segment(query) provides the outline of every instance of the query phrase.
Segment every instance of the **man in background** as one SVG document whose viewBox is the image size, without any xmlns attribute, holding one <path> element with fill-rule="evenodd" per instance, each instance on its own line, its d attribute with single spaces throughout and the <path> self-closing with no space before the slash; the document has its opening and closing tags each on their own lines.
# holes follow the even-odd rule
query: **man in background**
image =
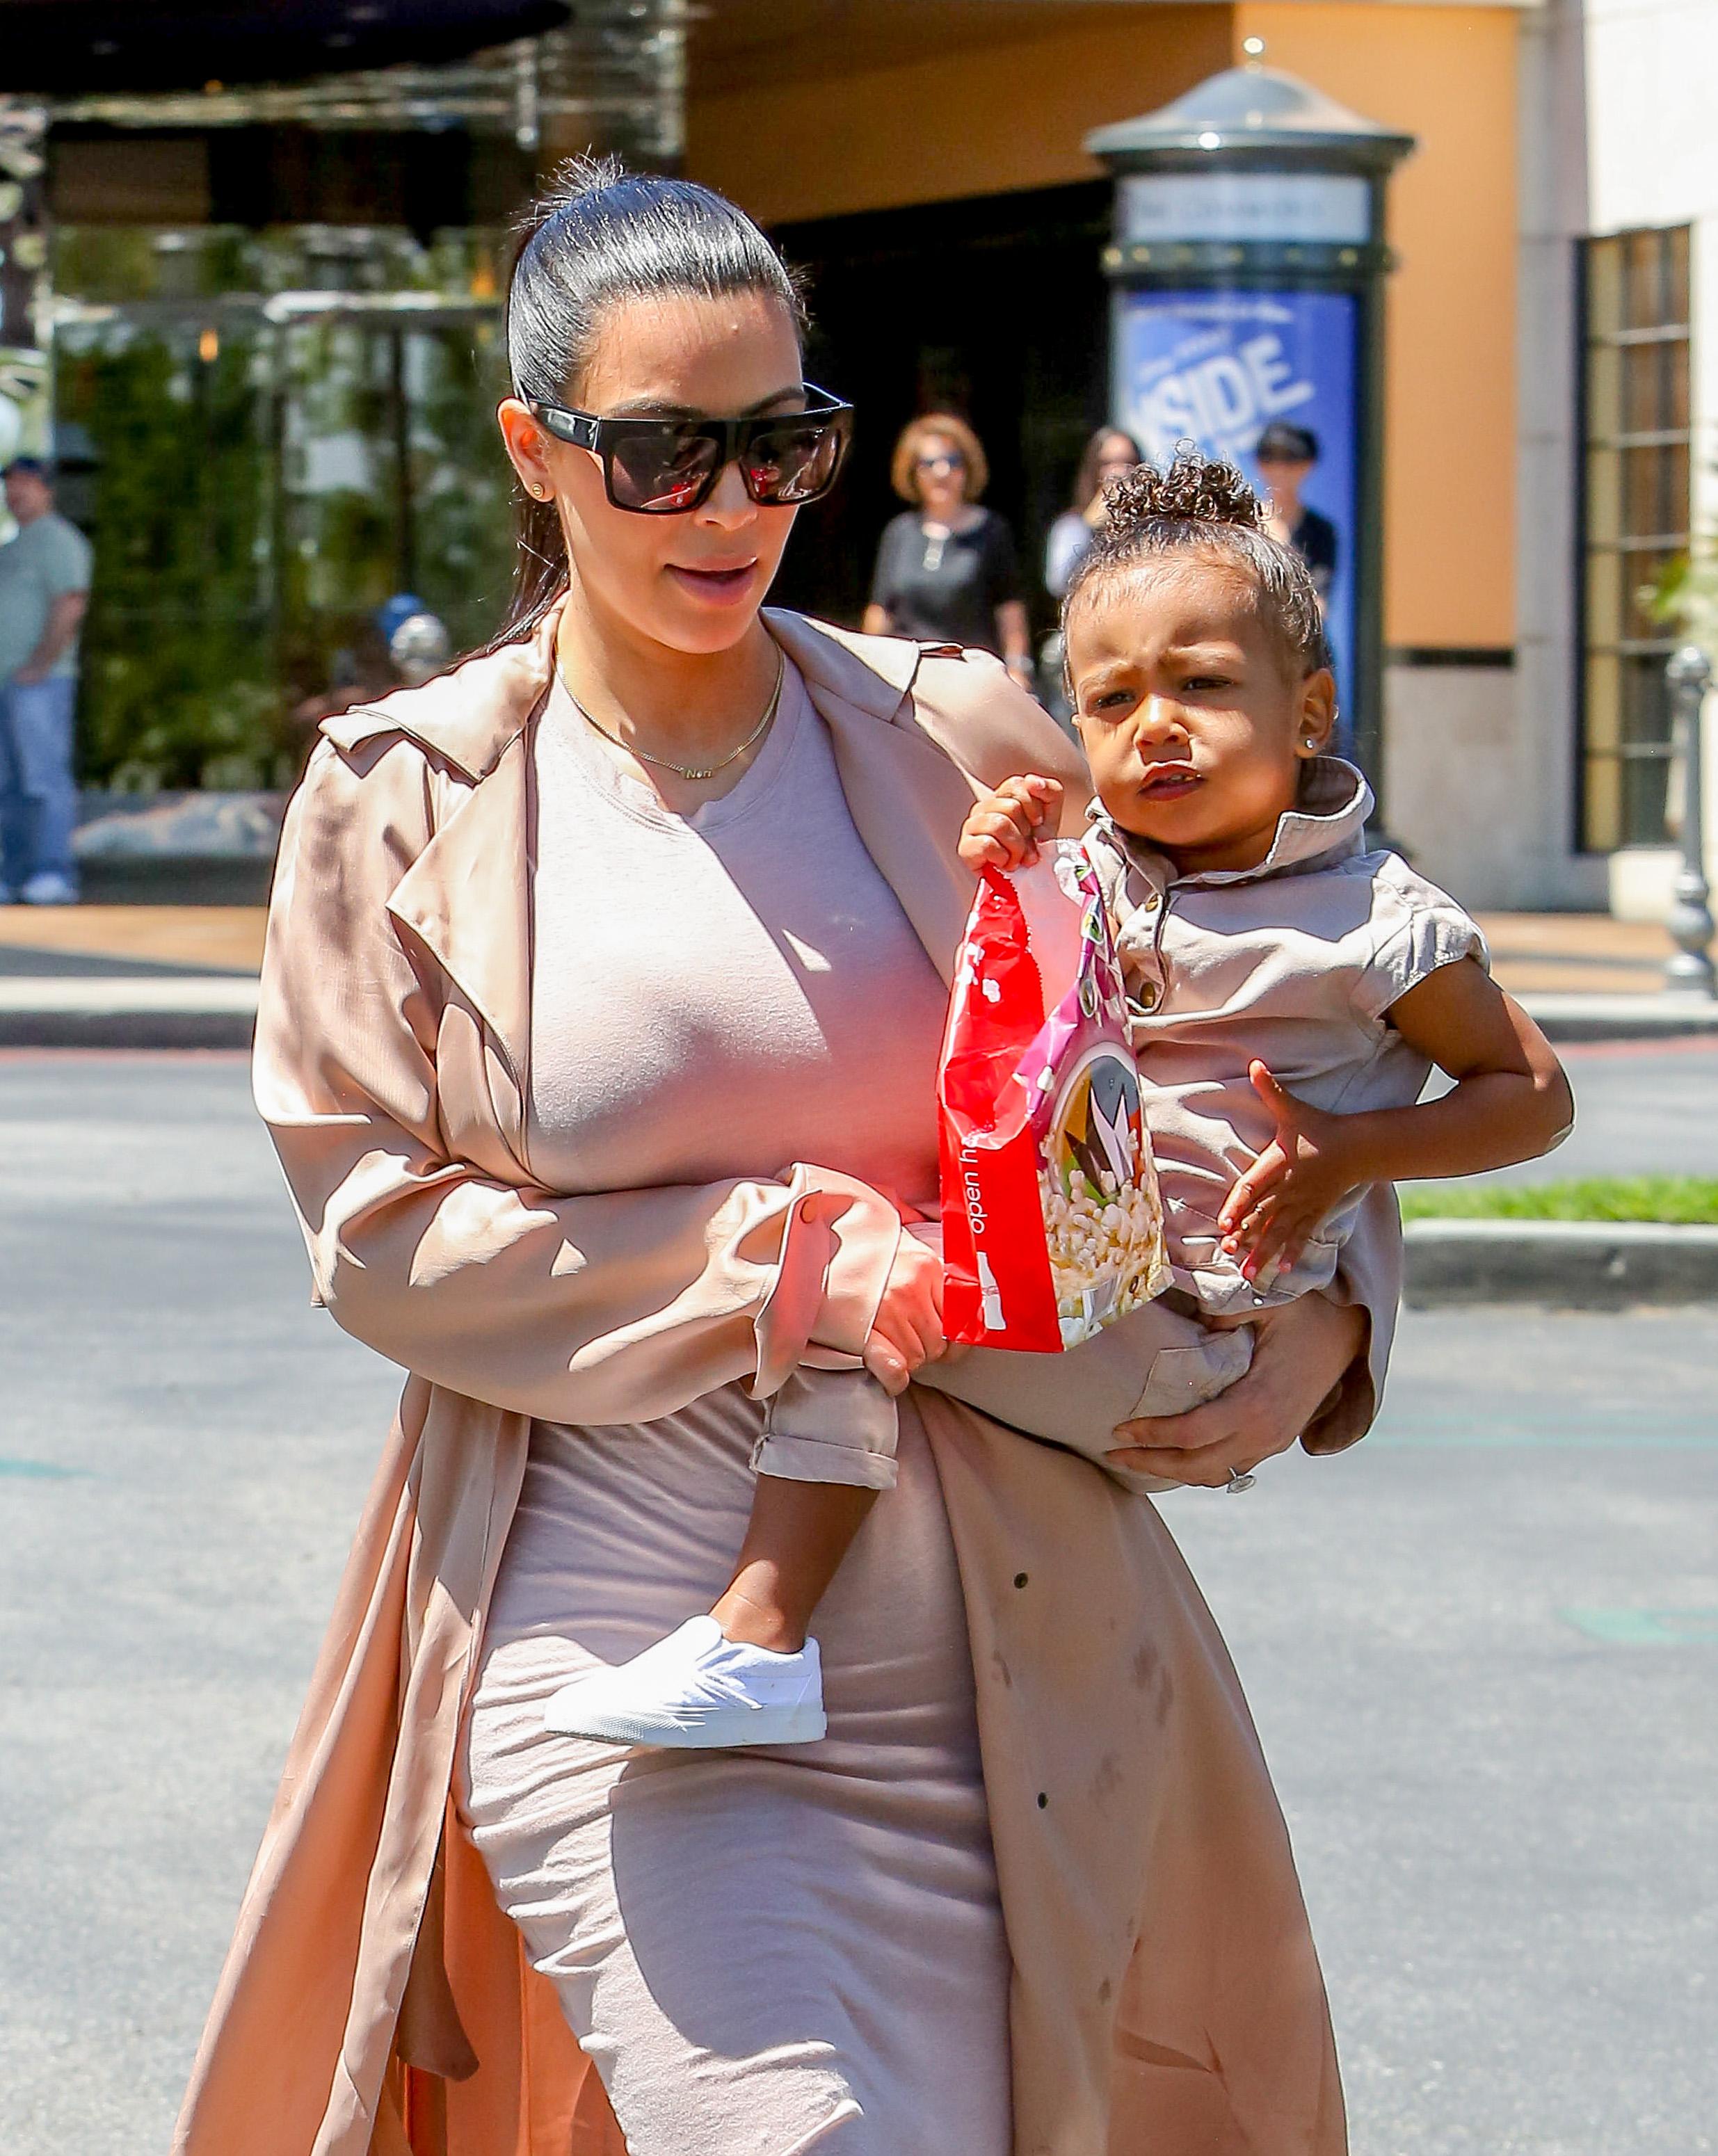
<svg viewBox="0 0 1718 2156">
<path fill-rule="evenodd" d="M 18 529 L 0 549 L 0 901 L 47 905 L 75 903 L 79 893 L 71 841 L 78 810 L 73 758 L 78 639 L 89 596 L 93 550 L 82 532 L 57 512 L 47 467 L 33 457 L 19 457 L 8 465 L 3 475 L 6 506 Z"/>
<path fill-rule="evenodd" d="M 1339 542 L 1335 526 L 1327 516 L 1303 503 L 1300 494 L 1319 457 L 1319 440 L 1309 428 L 1278 420 L 1265 426 L 1254 449 L 1255 460 L 1268 493 L 1268 528 L 1273 537 L 1294 548 L 1306 562 L 1321 604 L 1327 603 L 1337 566 Z"/>
</svg>

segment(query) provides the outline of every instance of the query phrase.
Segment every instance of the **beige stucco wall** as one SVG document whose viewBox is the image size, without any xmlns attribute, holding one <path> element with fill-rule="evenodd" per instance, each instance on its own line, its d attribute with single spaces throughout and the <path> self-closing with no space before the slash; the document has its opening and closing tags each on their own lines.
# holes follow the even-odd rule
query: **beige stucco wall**
<svg viewBox="0 0 1718 2156">
<path fill-rule="evenodd" d="M 1243 4 L 1136 6 L 1103 25 L 847 76 L 832 50 L 827 80 L 711 98 L 692 97 L 688 166 L 770 222 L 1090 179 L 1100 170 L 1079 149 L 1091 127 L 1158 106 L 1210 73 L 1239 60 L 1243 38 L 1263 37 L 1267 63 L 1299 74 L 1367 116 L 1420 136 L 1421 150 L 1397 176 L 1391 231 L 1402 259 L 1390 295 L 1386 440 L 1386 639 L 1393 645 L 1507 646 L 1515 640 L 1515 9 L 1366 3 L 1366 0 L 1243 0 Z"/>
<path fill-rule="evenodd" d="M 827 79 L 705 99 L 694 81 L 688 113 L 688 167 L 694 175 L 733 195 L 766 223 L 817 217 L 1092 179 L 1102 172 L 1079 146 L 1091 127 L 1163 104 L 1232 61 L 1232 8 L 1225 4 L 1118 7 L 1114 23 L 952 53 L 874 71 L 847 74 L 832 48 Z"/>
</svg>

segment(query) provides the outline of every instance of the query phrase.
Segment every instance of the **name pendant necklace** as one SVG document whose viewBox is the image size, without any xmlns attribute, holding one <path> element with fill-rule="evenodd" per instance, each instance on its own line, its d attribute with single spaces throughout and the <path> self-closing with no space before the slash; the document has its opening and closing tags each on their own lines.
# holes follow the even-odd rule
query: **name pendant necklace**
<svg viewBox="0 0 1718 2156">
<path fill-rule="evenodd" d="M 784 676 L 784 660 L 779 662 L 774 684 L 760 719 L 748 735 L 732 751 L 715 762 L 705 767 L 687 766 L 646 751 L 624 740 L 596 721 L 574 694 L 557 663 L 554 675 L 576 711 L 594 732 L 624 753 L 654 767 L 666 769 L 687 781 L 702 781 L 713 777 L 742 757 L 762 738 L 777 713 Z"/>
</svg>

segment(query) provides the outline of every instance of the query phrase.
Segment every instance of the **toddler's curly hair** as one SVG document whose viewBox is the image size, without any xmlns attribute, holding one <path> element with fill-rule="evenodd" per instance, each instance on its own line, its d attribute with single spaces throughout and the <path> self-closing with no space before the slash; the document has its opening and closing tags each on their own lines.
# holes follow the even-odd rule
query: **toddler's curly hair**
<svg viewBox="0 0 1718 2156">
<path fill-rule="evenodd" d="M 1072 577 L 1063 604 L 1064 624 L 1083 595 L 1099 580 L 1155 558 L 1183 554 L 1203 557 L 1237 570 L 1255 592 L 1259 611 L 1279 636 L 1288 658 L 1303 676 L 1331 663 L 1322 613 L 1309 568 L 1300 555 L 1265 530 L 1265 508 L 1235 464 L 1206 458 L 1191 442 L 1181 442 L 1165 470 L 1144 463 L 1109 483 L 1104 492 L 1105 514 Z"/>
</svg>

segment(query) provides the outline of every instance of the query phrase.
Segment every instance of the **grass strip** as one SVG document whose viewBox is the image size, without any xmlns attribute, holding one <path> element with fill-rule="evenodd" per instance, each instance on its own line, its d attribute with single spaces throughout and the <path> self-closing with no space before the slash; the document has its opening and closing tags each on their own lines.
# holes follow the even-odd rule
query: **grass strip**
<svg viewBox="0 0 1718 2156">
<path fill-rule="evenodd" d="M 1681 1176 L 1647 1176 L 1530 1183 L 1421 1183 L 1404 1187 L 1401 1194 L 1404 1218 L 1511 1219 L 1562 1221 L 1651 1222 L 1677 1224 L 1718 1224 L 1718 1180 Z"/>
</svg>

